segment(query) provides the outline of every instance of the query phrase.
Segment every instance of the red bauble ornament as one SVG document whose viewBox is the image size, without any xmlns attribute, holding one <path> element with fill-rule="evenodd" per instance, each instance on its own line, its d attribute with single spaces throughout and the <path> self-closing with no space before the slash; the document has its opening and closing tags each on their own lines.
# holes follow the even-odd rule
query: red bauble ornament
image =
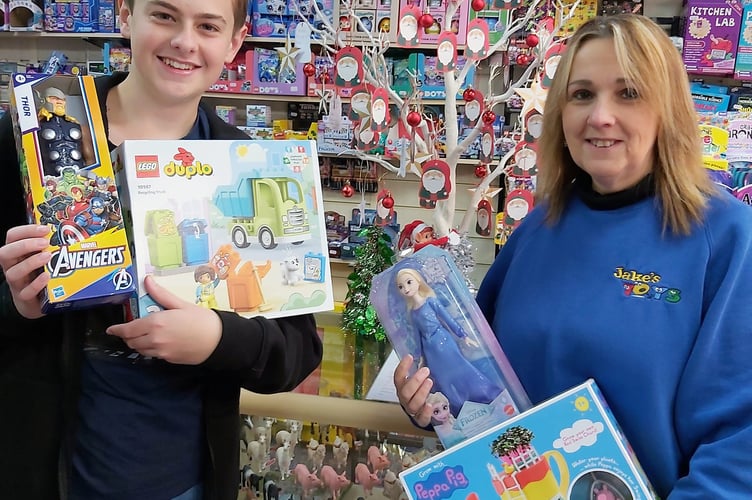
<svg viewBox="0 0 752 500">
<path fill-rule="evenodd" d="M 425 13 L 419 17 L 419 25 L 425 29 L 427 29 L 431 27 L 434 23 L 434 19 L 432 15 L 428 13 Z"/>
<path fill-rule="evenodd" d="M 330 75 L 328 72 L 324 71 L 320 74 L 319 79 L 322 83 L 329 83 L 330 81 Z"/>
<path fill-rule="evenodd" d="M 471 8 L 475 11 L 477 12 L 485 9 L 486 5 L 485 0 L 472 0 L 471 3 Z"/>
<path fill-rule="evenodd" d="M 488 170 L 486 166 L 487 165 L 482 164 L 475 167 L 474 175 L 478 178 L 483 178 L 488 174 Z"/>
<path fill-rule="evenodd" d="M 392 195 L 387 195 L 387 196 L 383 198 L 381 203 L 385 208 L 390 209 L 394 206 L 394 199 L 390 196 Z"/>
<path fill-rule="evenodd" d="M 354 188 L 348 183 L 347 183 L 342 187 L 341 191 L 343 196 L 347 198 L 353 197 L 354 193 Z"/>
<path fill-rule="evenodd" d="M 525 41 L 525 42 L 528 47 L 532 48 L 537 46 L 539 42 L 539 38 L 536 34 L 532 33 L 531 33 L 526 36 Z"/>
<path fill-rule="evenodd" d="M 468 88 L 463 92 L 462 96 L 464 101 L 466 102 L 470 102 L 476 99 L 476 92 L 473 88 Z"/>
<path fill-rule="evenodd" d="M 303 69 L 304 74 L 308 77 L 313 77 L 315 74 L 316 70 L 315 65 L 309 62 L 304 64 Z"/>
<path fill-rule="evenodd" d="M 530 60 L 527 54 L 522 53 L 524 54 L 519 54 L 516 59 L 516 64 L 522 66 L 528 65 L 530 61 Z"/>
<path fill-rule="evenodd" d="M 492 124 L 495 120 L 496 116 L 494 112 L 490 110 L 485 110 L 482 115 L 482 122 L 488 125 Z"/>
<path fill-rule="evenodd" d="M 422 117 L 420 113 L 416 111 L 410 111 L 407 116 L 406 118 L 407 122 L 411 127 L 415 127 L 419 125 L 422 121 Z"/>
</svg>

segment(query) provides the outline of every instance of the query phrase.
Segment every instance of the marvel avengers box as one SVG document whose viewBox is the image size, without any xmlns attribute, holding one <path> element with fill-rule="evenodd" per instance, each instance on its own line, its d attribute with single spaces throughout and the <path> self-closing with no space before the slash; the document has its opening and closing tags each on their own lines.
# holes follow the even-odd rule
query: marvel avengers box
<svg viewBox="0 0 752 500">
<path fill-rule="evenodd" d="M 245 316 L 277 317 L 332 310 L 333 298 L 317 152 L 313 141 L 271 141 L 238 140 L 234 141 L 125 141 L 113 154 L 136 271 L 138 295 L 133 314 L 141 317 L 161 308 L 143 289 L 144 276 L 152 274 L 157 282 L 182 299 L 207 308 L 234 311 Z"/>
<path fill-rule="evenodd" d="M 409 498 L 414 500 L 435 499 L 476 499 L 528 500 L 551 499 L 572 500 L 595 499 L 628 500 L 653 500 L 656 496 L 595 382 L 590 380 L 536 406 L 401 473 L 400 478 Z"/>
<path fill-rule="evenodd" d="M 29 221 L 49 226 L 51 259 L 46 269 L 52 279 L 42 294 L 42 310 L 46 313 L 61 309 L 76 309 L 104 303 L 124 302 L 135 290 L 131 262 L 107 141 L 93 79 L 88 76 L 53 76 L 42 74 L 14 74 L 13 78 L 11 107 Z"/>
</svg>

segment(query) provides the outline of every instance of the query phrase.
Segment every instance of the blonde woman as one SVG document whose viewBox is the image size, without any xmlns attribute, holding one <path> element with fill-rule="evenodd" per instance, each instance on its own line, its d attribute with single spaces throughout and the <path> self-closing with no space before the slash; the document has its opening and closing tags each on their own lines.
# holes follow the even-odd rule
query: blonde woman
<svg viewBox="0 0 752 500">
<path fill-rule="evenodd" d="M 648 18 L 636 15 L 620 15 L 588 21 L 569 39 L 547 97 L 540 147 L 539 203 L 512 234 L 484 279 L 476 298 L 531 400 L 536 404 L 591 377 L 596 380 L 659 497 L 671 500 L 718 498 L 752 498 L 752 289 L 752 210 L 713 185 L 703 167 L 697 121 L 682 60 L 665 32 Z M 406 380 L 408 359 L 394 373 L 400 400 L 421 426 L 430 423 L 430 405 L 424 405 L 428 373 L 420 372 Z"/>
</svg>

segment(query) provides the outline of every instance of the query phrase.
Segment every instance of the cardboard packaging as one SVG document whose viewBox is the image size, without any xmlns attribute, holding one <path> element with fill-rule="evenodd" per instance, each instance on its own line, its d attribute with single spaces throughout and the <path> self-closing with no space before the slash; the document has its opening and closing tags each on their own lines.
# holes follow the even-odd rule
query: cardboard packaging
<svg viewBox="0 0 752 500">
<path fill-rule="evenodd" d="M 436 455 L 401 473 L 399 478 L 411 500 L 442 499 L 549 499 L 576 500 L 602 498 L 614 498 L 638 500 L 652 500 L 657 497 L 637 461 L 595 382 L 591 379 L 529 410 L 450 449 Z"/>
<path fill-rule="evenodd" d="M 11 104 L 23 181 L 27 194 L 27 206 L 30 222 L 49 225 L 51 261 L 46 267 L 52 278 L 42 296 L 42 310 L 46 313 L 61 309 L 78 309 L 104 303 L 124 302 L 135 290 L 129 251 L 105 133 L 93 78 L 88 76 L 83 77 L 14 74 Z"/>
<path fill-rule="evenodd" d="M 689 0 L 687 6 L 683 50 L 683 58 L 687 72 L 693 74 L 699 74 L 727 76 L 733 75 L 737 53 L 737 46 L 742 18 L 742 4 L 736 0 Z"/>
<path fill-rule="evenodd" d="M 530 408 L 531 403 L 490 327 L 468 289 L 464 278 L 449 253 L 424 240 L 426 224 L 418 224 L 412 232 L 412 242 L 416 252 L 374 277 L 370 293 L 370 300 L 394 349 L 401 359 L 410 353 L 415 361 L 412 372 L 423 366 L 429 367 L 434 385 L 427 401 L 434 407 L 432 424 L 444 447 L 451 447 Z"/>
<path fill-rule="evenodd" d="M 322 197 L 315 144 L 310 141 L 125 141 L 112 155 L 121 189 L 138 283 L 138 303 L 133 306 L 135 316 L 142 317 L 160 308 L 143 289 L 144 276 L 152 274 L 157 282 L 185 300 L 210 308 L 235 311 L 245 316 L 261 314 L 269 318 L 332 310 L 333 302 Z"/>
</svg>

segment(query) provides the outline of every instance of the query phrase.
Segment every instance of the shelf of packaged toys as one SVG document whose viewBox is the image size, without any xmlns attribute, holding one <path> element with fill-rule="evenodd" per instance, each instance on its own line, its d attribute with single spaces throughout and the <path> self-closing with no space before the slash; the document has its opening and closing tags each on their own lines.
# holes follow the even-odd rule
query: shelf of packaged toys
<svg viewBox="0 0 752 500">
<path fill-rule="evenodd" d="M 326 422 L 332 424 L 363 429 L 374 429 L 413 435 L 435 436 L 435 433 L 420 429 L 413 424 L 398 404 L 364 400 L 356 400 L 297 393 L 285 393 L 269 395 L 256 394 L 245 390 L 241 392 L 240 405 L 240 414 L 251 414 L 277 416 L 306 421 Z"/>
<path fill-rule="evenodd" d="M 0 38 L 11 37 L 46 38 L 55 38 L 102 39 L 122 39 L 120 32 L 56 32 L 34 31 L 0 31 Z M 245 38 L 245 42 L 265 44 L 283 44 L 286 39 L 278 37 L 259 37 L 250 35 Z M 320 43 L 320 41 L 314 39 L 310 42 L 314 44 Z"/>
</svg>

